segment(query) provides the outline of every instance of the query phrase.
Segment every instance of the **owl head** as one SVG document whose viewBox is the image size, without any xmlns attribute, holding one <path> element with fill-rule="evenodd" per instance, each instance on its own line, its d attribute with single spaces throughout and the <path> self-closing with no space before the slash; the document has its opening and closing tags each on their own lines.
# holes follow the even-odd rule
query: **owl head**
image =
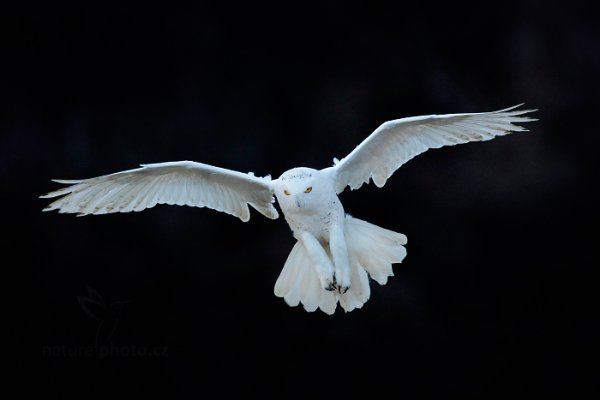
<svg viewBox="0 0 600 400">
<path fill-rule="evenodd" d="M 277 183 L 275 189 L 275 194 L 281 207 L 289 210 L 295 209 L 308 211 L 315 207 L 323 206 L 323 198 L 330 195 L 333 189 L 332 183 L 324 177 L 322 171 L 304 167 L 300 167 L 291 169 L 285 172 L 277 179 Z"/>
</svg>

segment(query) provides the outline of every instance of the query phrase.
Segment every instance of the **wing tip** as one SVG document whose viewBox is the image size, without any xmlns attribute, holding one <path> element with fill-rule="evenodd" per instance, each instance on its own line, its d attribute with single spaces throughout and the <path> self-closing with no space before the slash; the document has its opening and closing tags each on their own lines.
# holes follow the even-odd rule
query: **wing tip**
<svg viewBox="0 0 600 400">
<path fill-rule="evenodd" d="M 62 188 L 43 194 L 38 197 L 43 199 L 47 198 L 51 198 L 67 194 L 69 193 L 69 189 L 68 187 L 66 188 Z M 75 185 L 80 183 L 84 181 L 82 180 L 73 180 L 55 179 L 51 179 L 51 181 L 56 183 L 68 185 Z"/>
<path fill-rule="evenodd" d="M 65 195 L 71 193 L 68 191 L 64 191 L 64 189 L 58 189 L 60 190 L 53 191 L 39 196 L 38 198 L 45 199 L 57 197 Z"/>
<path fill-rule="evenodd" d="M 61 184 L 75 184 L 80 183 L 84 180 L 75 180 L 57 179 L 51 179 L 51 181 Z"/>
<path fill-rule="evenodd" d="M 506 108 L 494 111 L 495 113 L 499 113 L 508 111 L 516 109 L 524 105 L 525 103 L 523 102 L 512 106 L 510 106 Z"/>
<path fill-rule="evenodd" d="M 526 103 L 521 103 L 516 105 L 506 108 L 494 111 L 491 113 L 507 113 L 511 115 L 511 116 L 515 116 L 530 113 L 536 112 L 538 111 L 537 107 L 536 109 L 519 109 L 517 108 L 522 107 Z M 530 117 L 526 117 L 524 118 L 528 118 Z"/>
</svg>

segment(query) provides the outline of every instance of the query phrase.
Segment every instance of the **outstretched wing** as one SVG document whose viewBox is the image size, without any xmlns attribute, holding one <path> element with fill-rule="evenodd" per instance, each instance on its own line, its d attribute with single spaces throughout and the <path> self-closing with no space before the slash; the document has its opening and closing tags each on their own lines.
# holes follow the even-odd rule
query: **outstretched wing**
<svg viewBox="0 0 600 400">
<path fill-rule="evenodd" d="M 236 216 L 246 223 L 250 217 L 248 203 L 268 218 L 275 219 L 279 216 L 273 205 L 274 200 L 270 177 L 261 178 L 239 172 L 190 161 L 144 164 L 139 168 L 83 180 L 55 180 L 55 182 L 72 185 L 39 197 L 48 198 L 63 196 L 46 207 L 44 211 L 59 210 L 60 213 L 76 213 L 81 215 L 139 211 L 153 207 L 157 204 L 184 205 L 210 208 Z"/>
<path fill-rule="evenodd" d="M 493 112 L 420 116 L 388 121 L 380 126 L 347 156 L 332 167 L 336 175 L 336 190 L 339 195 L 348 185 L 353 190 L 359 188 L 371 178 L 377 187 L 382 187 L 390 176 L 401 166 L 414 157 L 430 149 L 476 141 L 484 141 L 516 131 L 526 131 L 526 129 L 514 123 L 528 122 L 537 120 L 522 115 L 537 110 L 517 110 L 517 106 Z"/>
</svg>

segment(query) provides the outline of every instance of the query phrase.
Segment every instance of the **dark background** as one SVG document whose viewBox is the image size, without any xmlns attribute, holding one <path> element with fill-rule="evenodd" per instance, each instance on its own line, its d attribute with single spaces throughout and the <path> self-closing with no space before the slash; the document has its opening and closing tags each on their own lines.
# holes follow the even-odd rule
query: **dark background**
<svg viewBox="0 0 600 400">
<path fill-rule="evenodd" d="M 388 391 L 400 398 L 447 398 L 526 399 L 598 390 L 595 269 L 598 213 L 592 192 L 597 184 L 599 35 L 598 15 L 581 2 L 508 1 L 466 6 L 385 2 L 361 4 L 324 1 L 316 5 L 263 6 L 254 3 L 198 2 L 192 6 L 59 1 L 42 3 L 20 2 L 1 12 L 2 54 L 0 149 L 4 286 L 8 295 L 10 349 L 17 349 L 20 391 L 41 390 L 46 397 L 109 398 L 197 398 L 210 393 L 274 394 L 283 397 L 374 395 Z M 58 187 L 50 178 L 85 178 L 135 167 L 140 163 L 188 159 L 274 177 L 294 166 L 326 167 L 349 152 L 384 120 L 422 114 L 489 111 L 520 103 L 539 109 L 529 131 L 483 143 L 428 152 L 402 167 L 382 190 L 371 185 L 341 195 L 348 213 L 408 235 L 408 258 L 394 268 L 396 276 L 383 288 L 373 282 L 371 298 L 361 310 L 329 316 L 290 307 L 272 294 L 274 284 L 294 241 L 284 220 L 269 221 L 254 211 L 249 224 L 213 210 L 162 206 L 137 214 L 79 218 L 40 211 L 48 202 L 36 197 Z"/>
</svg>

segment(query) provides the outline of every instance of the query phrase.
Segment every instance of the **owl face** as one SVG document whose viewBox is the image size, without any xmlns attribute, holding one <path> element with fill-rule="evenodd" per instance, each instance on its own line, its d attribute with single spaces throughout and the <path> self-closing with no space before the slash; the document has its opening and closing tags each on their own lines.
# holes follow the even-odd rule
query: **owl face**
<svg viewBox="0 0 600 400">
<path fill-rule="evenodd" d="M 324 182 L 320 175 L 320 171 L 309 168 L 294 168 L 282 174 L 278 180 L 278 184 L 275 193 L 278 201 L 284 210 L 309 211 L 322 205 L 321 199 L 326 192 L 330 192 Z"/>
</svg>

